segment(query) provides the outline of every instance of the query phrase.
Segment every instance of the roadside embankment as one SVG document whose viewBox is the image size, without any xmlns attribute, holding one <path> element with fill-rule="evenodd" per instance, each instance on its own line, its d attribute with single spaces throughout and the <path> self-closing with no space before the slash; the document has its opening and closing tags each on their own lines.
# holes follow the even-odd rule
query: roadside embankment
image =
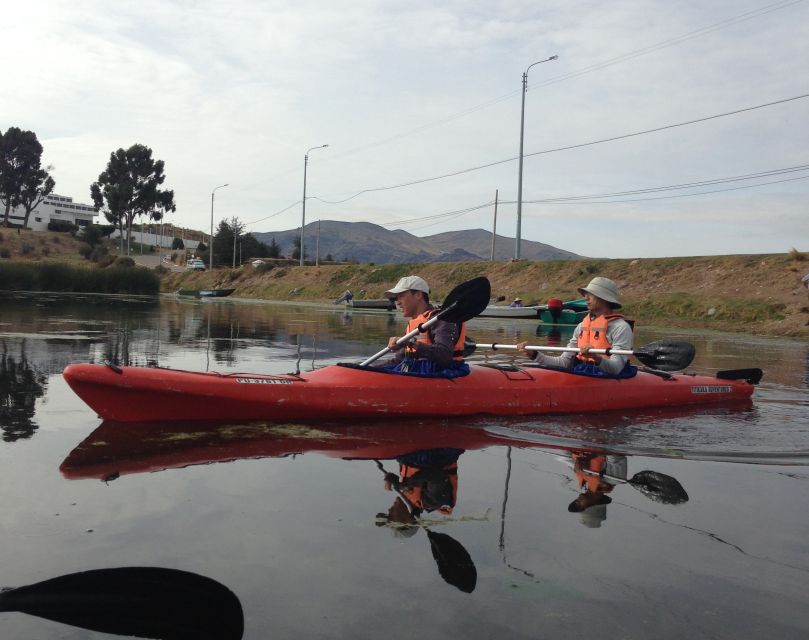
<svg viewBox="0 0 809 640">
<path fill-rule="evenodd" d="M 578 297 L 576 290 L 596 275 L 610 277 L 619 284 L 626 314 L 644 324 L 698 328 L 809 338 L 809 293 L 799 280 L 809 269 L 809 258 L 797 252 L 776 254 L 622 260 L 612 259 L 590 259 L 571 261 L 537 261 L 409 264 L 376 266 L 367 264 L 280 267 L 259 271 L 248 265 L 235 269 L 225 268 L 207 272 L 170 273 L 163 276 L 160 290 L 167 292 L 183 289 L 222 287 L 235 288 L 234 297 L 325 302 L 335 300 L 345 289 L 351 289 L 357 299 L 380 298 L 402 275 L 419 274 L 431 284 L 434 299 L 439 300 L 460 282 L 483 274 L 491 280 L 493 298 L 504 297 L 506 303 L 518 295 L 528 304 L 545 302 L 552 297 L 570 299 Z"/>
</svg>

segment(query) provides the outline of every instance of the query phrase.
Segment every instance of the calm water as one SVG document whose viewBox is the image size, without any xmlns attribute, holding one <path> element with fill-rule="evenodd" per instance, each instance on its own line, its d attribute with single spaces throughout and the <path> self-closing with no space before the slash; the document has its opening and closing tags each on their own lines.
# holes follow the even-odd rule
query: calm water
<svg viewBox="0 0 809 640">
<path fill-rule="evenodd" d="M 809 633 L 809 350 L 805 342 L 638 327 L 637 345 L 663 338 L 690 340 L 699 351 L 691 370 L 705 372 L 758 365 L 766 373 L 751 405 L 590 416 L 347 424 L 153 425 L 149 428 L 102 423 L 69 389 L 59 375 L 67 363 L 104 360 L 198 370 L 282 373 L 359 360 L 379 350 L 405 323 L 396 315 L 319 306 L 80 297 L 6 296 L 0 301 L 0 516 L 2 587 L 18 587 L 85 570 L 142 566 L 179 569 L 214 579 L 235 593 L 244 613 L 244 638 L 439 638 L 806 638 Z M 0 613 L 2 638 L 73 639 L 121 637 L 15 612 Z M 468 330 L 480 342 L 554 341 L 527 321 L 474 320 Z M 166 608 L 180 619 L 189 613 L 170 598 Z M 580 470 L 606 464 L 603 481 Z M 106 578 L 111 588 L 127 580 L 117 574 Z M 133 602 L 131 614 L 150 615 Z"/>
</svg>

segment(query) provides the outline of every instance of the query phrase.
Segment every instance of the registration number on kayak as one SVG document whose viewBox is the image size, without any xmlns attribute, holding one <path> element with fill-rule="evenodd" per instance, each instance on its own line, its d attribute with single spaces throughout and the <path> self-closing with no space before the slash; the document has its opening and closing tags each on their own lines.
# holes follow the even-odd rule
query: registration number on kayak
<svg viewBox="0 0 809 640">
<path fill-rule="evenodd" d="M 705 394 L 726 393 L 730 393 L 732 390 L 731 386 L 724 385 L 720 386 L 692 386 L 691 389 L 692 394 Z"/>
<path fill-rule="evenodd" d="M 292 384 L 292 381 L 287 379 L 259 378 L 241 378 L 237 377 L 236 381 L 241 384 Z"/>
</svg>

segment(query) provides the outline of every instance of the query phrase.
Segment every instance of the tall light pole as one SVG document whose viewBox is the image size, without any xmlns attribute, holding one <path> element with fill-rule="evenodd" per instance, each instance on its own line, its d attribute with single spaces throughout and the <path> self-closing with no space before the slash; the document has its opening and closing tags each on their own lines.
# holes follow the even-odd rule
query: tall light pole
<svg viewBox="0 0 809 640">
<path fill-rule="evenodd" d="M 523 153 L 524 131 L 525 103 L 525 97 L 527 90 L 527 79 L 530 68 L 538 64 L 558 59 L 558 55 L 554 55 L 546 59 L 535 62 L 528 66 L 522 76 L 522 101 L 521 114 L 520 137 L 519 165 L 518 186 L 517 213 L 516 239 L 515 242 L 515 259 L 520 259 L 521 229 L 522 192 L 523 170 Z"/>
<path fill-rule="evenodd" d="M 300 237 L 300 267 L 304 266 L 304 231 L 305 223 L 306 201 L 306 181 L 308 161 L 308 155 L 312 150 L 329 147 L 328 143 L 308 149 L 305 155 L 304 171 L 303 190 L 302 213 L 302 219 Z"/>
<path fill-rule="evenodd" d="M 229 186 L 229 182 L 214 188 L 211 193 L 211 223 L 209 241 L 209 270 L 212 270 L 213 248 L 212 246 L 214 213 L 214 195 L 216 190 Z"/>
</svg>

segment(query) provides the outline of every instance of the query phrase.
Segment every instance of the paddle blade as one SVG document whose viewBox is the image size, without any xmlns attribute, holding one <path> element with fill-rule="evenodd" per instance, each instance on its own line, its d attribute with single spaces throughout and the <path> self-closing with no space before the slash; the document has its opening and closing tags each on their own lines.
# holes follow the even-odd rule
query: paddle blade
<svg viewBox="0 0 809 640">
<path fill-rule="evenodd" d="M 491 295 L 491 286 L 489 280 L 485 277 L 478 277 L 460 284 L 451 291 L 442 304 L 441 319 L 451 322 L 464 322 L 480 314 L 488 306 Z"/>
<path fill-rule="evenodd" d="M 467 550 L 456 540 L 448 535 L 427 530 L 433 556 L 437 564 L 440 575 L 447 583 L 466 593 L 470 593 L 474 591 L 476 585 L 477 575 L 476 568 Z"/>
<path fill-rule="evenodd" d="M 655 471 L 645 470 L 634 475 L 628 482 L 652 500 L 666 504 L 680 504 L 688 501 L 689 498 L 687 493 L 680 483 L 673 477 Z"/>
<path fill-rule="evenodd" d="M 693 345 L 687 342 L 657 341 L 644 346 L 634 351 L 634 356 L 642 363 L 648 367 L 662 371 L 676 371 L 684 369 L 691 364 L 695 355 L 695 349 Z"/>
<path fill-rule="evenodd" d="M 221 583 L 197 574 L 172 569 L 141 567 L 127 567 L 87 571 L 62 576 L 0 594 L 0 610 L 21 612 L 70 625 L 104 633 L 165 640 L 241 640 L 243 633 L 243 611 L 237 596 Z"/>
</svg>

